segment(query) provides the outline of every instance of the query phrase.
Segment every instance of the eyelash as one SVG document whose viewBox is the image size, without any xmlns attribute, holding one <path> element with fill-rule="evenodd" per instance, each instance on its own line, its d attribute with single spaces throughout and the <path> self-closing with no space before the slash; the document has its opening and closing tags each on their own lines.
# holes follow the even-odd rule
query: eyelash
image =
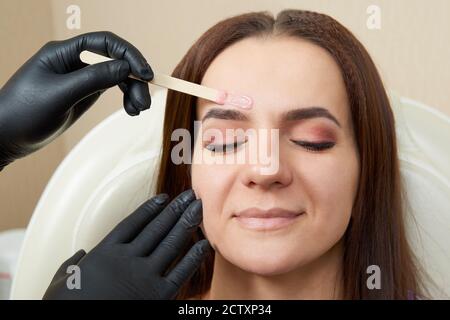
<svg viewBox="0 0 450 320">
<path fill-rule="evenodd" d="M 335 142 L 330 141 L 314 143 L 312 142 L 304 141 L 290 140 L 293 142 L 309 151 L 314 152 L 319 152 L 334 147 Z M 230 150 L 230 146 L 232 146 L 232 150 L 234 150 L 238 147 L 248 141 L 244 141 L 240 142 L 236 141 L 229 144 L 209 144 L 205 146 L 206 149 L 214 153 L 218 152 L 222 153 L 226 153 Z M 221 151 L 216 151 L 216 148 L 220 148 Z"/>
<path fill-rule="evenodd" d="M 238 147 L 248 141 L 240 141 L 242 142 L 235 141 L 235 142 L 228 144 L 209 144 L 205 146 L 206 149 L 214 153 L 218 152 L 222 153 L 226 153 L 230 150 L 229 148 L 230 146 L 234 147 L 231 149 L 234 150 Z M 217 151 L 214 149 L 219 148 L 220 148 L 221 151 Z M 212 151 L 210 148 L 211 146 L 213 149 Z"/>
<path fill-rule="evenodd" d="M 335 142 L 330 141 L 313 143 L 314 142 L 303 141 L 291 140 L 291 141 L 300 146 L 308 150 L 309 151 L 315 152 L 319 152 L 334 147 L 335 143 Z"/>
</svg>

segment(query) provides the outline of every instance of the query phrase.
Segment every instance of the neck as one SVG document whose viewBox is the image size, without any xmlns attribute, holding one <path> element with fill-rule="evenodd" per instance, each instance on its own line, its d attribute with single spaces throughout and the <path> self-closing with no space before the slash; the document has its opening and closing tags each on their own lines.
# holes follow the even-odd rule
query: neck
<svg viewBox="0 0 450 320">
<path fill-rule="evenodd" d="M 237 267 L 229 262 L 216 250 L 213 275 L 210 289 L 201 299 L 213 299 L 260 300 L 271 299 L 275 300 L 304 299 L 342 299 L 342 263 L 343 249 L 341 241 L 319 258 L 312 262 L 287 273 L 268 276 L 251 273 Z"/>
</svg>

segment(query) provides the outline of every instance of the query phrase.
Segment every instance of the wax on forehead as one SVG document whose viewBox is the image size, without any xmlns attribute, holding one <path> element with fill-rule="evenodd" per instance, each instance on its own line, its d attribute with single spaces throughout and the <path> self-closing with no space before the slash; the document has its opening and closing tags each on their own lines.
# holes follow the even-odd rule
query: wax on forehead
<svg viewBox="0 0 450 320">
<path fill-rule="evenodd" d="M 251 109 L 253 104 L 253 102 L 252 98 L 246 95 L 237 94 L 228 92 L 223 90 L 221 90 L 215 102 L 222 105 L 231 105 L 239 107 L 245 109 Z"/>
</svg>

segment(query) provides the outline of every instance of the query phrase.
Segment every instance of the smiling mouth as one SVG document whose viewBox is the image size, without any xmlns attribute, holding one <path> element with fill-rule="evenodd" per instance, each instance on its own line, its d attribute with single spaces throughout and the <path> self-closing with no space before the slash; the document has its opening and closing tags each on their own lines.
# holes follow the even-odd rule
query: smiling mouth
<svg viewBox="0 0 450 320">
<path fill-rule="evenodd" d="M 234 214 L 232 218 L 236 220 L 239 223 L 241 227 L 252 230 L 259 231 L 269 231 L 281 229 L 286 227 L 297 221 L 297 219 L 306 212 L 297 212 L 286 210 L 279 208 L 273 208 L 269 210 L 262 210 L 255 208 L 251 208 Z"/>
</svg>

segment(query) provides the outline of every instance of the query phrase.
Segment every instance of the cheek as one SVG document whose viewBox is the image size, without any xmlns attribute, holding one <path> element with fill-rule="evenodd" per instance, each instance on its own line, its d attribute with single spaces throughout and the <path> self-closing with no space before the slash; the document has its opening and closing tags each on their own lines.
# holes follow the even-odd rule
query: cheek
<svg viewBox="0 0 450 320">
<path fill-rule="evenodd" d="M 359 161 L 357 153 L 354 148 L 347 148 L 321 158 L 316 161 L 309 161 L 305 164 L 303 169 L 306 188 L 310 198 L 311 211 L 317 230 L 328 230 L 330 235 L 338 236 L 344 232 L 347 227 L 356 195 L 359 178 Z"/>
<path fill-rule="evenodd" d="M 191 174 L 192 178 L 192 187 L 197 197 L 202 200 L 203 216 L 203 221 L 201 225 L 202 231 L 215 249 L 217 243 L 221 241 L 221 234 L 223 234 L 220 229 L 228 217 L 229 211 L 225 206 L 227 203 L 227 198 L 234 180 L 234 170 L 232 165 L 197 164 L 192 164 L 192 170 Z"/>
<path fill-rule="evenodd" d="M 212 211 L 207 209 L 216 209 L 223 206 L 224 202 L 224 198 L 229 192 L 236 178 L 236 174 L 238 171 L 238 165 L 226 164 L 226 160 L 220 161 L 220 156 L 214 156 L 214 153 L 213 153 L 202 146 L 202 140 L 197 138 L 194 148 L 193 157 L 193 161 L 191 173 L 191 183 L 194 191 L 198 198 L 202 199 L 204 214 L 208 214 Z M 215 214 L 219 214 L 223 211 L 219 211 Z"/>
</svg>

